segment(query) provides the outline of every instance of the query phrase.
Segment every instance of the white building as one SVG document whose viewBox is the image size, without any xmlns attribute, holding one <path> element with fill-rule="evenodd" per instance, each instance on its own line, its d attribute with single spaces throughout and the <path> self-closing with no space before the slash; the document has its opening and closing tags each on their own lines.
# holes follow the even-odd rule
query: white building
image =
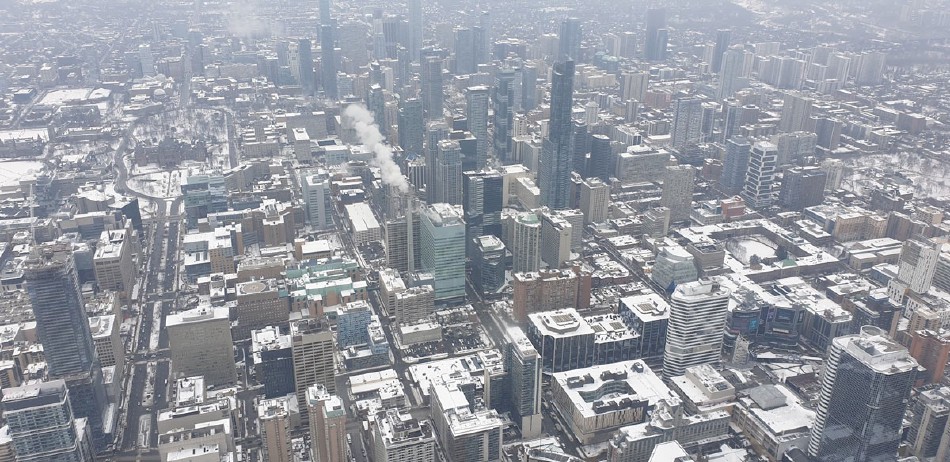
<svg viewBox="0 0 950 462">
<path fill-rule="evenodd" d="M 704 364 L 712 364 L 719 362 L 722 347 L 724 327 L 726 320 L 730 295 L 730 290 L 720 285 L 718 281 L 713 279 L 703 279 L 677 286 L 671 297 L 670 317 L 664 359 L 663 376 L 667 378 L 684 374 L 687 367 Z"/>
</svg>

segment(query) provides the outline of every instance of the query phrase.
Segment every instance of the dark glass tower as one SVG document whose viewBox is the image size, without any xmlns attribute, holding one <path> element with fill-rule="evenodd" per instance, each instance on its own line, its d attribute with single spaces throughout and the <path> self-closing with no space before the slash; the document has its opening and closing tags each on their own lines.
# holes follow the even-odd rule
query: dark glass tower
<svg viewBox="0 0 950 462">
<path fill-rule="evenodd" d="M 838 337 L 832 341 L 822 377 L 822 385 L 816 419 L 812 431 L 808 449 L 809 457 L 821 462 L 844 461 L 881 462 L 895 460 L 901 440 L 902 423 L 910 391 L 916 378 L 918 365 L 905 348 L 889 339 L 882 329 L 866 325 L 858 335 Z"/>
<path fill-rule="evenodd" d="M 313 95 L 314 91 L 314 82 L 313 61 L 312 46 L 309 38 L 304 38 L 297 41 L 298 49 L 298 73 L 300 81 L 298 82 L 301 86 L 302 90 L 305 95 Z"/>
<path fill-rule="evenodd" d="M 443 90 L 442 67 L 442 59 L 437 50 L 424 50 L 422 60 L 422 70 L 421 81 L 423 106 L 425 111 L 426 120 L 437 120 L 443 117 Z"/>
<path fill-rule="evenodd" d="M 549 134 L 543 141 L 540 163 L 539 186 L 541 197 L 541 204 L 556 210 L 566 209 L 570 207 L 571 186 L 570 179 L 573 163 L 573 126 L 571 116 L 573 97 L 574 61 L 565 61 L 554 64 L 551 98 Z"/>
<path fill-rule="evenodd" d="M 731 30 L 725 29 L 717 30 L 716 43 L 713 51 L 713 55 L 710 64 L 711 72 L 716 73 L 720 72 L 722 63 L 723 53 L 729 48 L 731 41 Z"/>
<path fill-rule="evenodd" d="M 610 138 L 604 135 L 593 135 L 591 139 L 591 153 L 588 165 L 587 177 L 598 177 L 606 183 L 608 182 L 612 173 L 612 157 L 611 142 Z"/>
<path fill-rule="evenodd" d="M 400 101 L 397 117 L 397 127 L 399 144 L 406 153 L 414 153 L 418 155 L 422 155 L 423 151 L 425 131 L 424 122 L 424 114 L 422 101 L 416 98 L 411 98 Z"/>
<path fill-rule="evenodd" d="M 751 153 L 751 145 L 746 138 L 739 136 L 735 136 L 726 141 L 725 151 L 723 159 L 723 168 L 720 180 L 720 188 L 722 192 L 733 195 L 739 193 L 744 186 L 746 173 L 748 169 Z"/>
<path fill-rule="evenodd" d="M 485 171 L 468 171 L 463 173 L 463 202 L 464 220 L 466 224 L 466 246 L 470 256 L 474 245 L 474 239 L 483 235 L 493 235 L 501 239 L 502 233 L 501 216 L 503 197 L 504 176 L 499 172 L 489 170 Z"/>
<path fill-rule="evenodd" d="M 646 35 L 645 58 L 649 61 L 661 61 L 665 59 L 668 36 L 666 28 L 666 12 L 665 8 L 654 8 L 647 10 L 646 18 Z"/>
<path fill-rule="evenodd" d="M 335 25 L 331 19 L 327 24 L 322 24 L 320 29 L 321 51 L 321 80 L 325 96 L 330 100 L 334 100 L 338 99 L 338 92 L 335 49 Z"/>
<path fill-rule="evenodd" d="M 558 60 L 571 60 L 575 61 L 579 60 L 580 47 L 582 39 L 582 32 L 579 18 L 567 18 L 561 22 L 559 32 L 559 53 Z"/>
<path fill-rule="evenodd" d="M 510 68 L 503 68 L 496 73 L 495 84 L 492 95 L 493 117 L 493 139 L 494 157 L 506 164 L 511 154 L 511 132 L 513 121 L 515 71 Z"/>
</svg>

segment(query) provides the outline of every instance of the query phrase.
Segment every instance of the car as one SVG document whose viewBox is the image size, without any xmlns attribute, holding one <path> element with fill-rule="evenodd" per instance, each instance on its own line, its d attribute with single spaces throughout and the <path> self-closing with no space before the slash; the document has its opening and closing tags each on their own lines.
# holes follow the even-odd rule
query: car
<svg viewBox="0 0 950 462">
<path fill-rule="evenodd" d="M 350 434 L 347 434 L 346 436 L 347 442 L 348 444 L 352 444 L 352 438 Z"/>
</svg>

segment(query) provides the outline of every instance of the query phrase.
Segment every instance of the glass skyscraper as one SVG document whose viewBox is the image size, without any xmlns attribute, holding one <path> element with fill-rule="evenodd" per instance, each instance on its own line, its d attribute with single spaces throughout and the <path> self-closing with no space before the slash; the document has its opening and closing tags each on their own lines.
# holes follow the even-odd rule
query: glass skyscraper
<svg viewBox="0 0 950 462">
<path fill-rule="evenodd" d="M 544 138 L 540 163 L 539 186 L 541 198 L 541 205 L 557 210 L 570 209 L 571 183 L 570 178 L 573 165 L 573 126 L 571 117 L 573 102 L 573 82 L 575 69 L 573 60 L 554 64 L 551 96 L 550 119 L 548 136 Z"/>
</svg>

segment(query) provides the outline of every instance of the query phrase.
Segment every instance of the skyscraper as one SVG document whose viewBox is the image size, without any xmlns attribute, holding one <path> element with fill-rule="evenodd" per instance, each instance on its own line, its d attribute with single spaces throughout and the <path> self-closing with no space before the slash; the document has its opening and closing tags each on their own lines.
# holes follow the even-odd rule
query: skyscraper
<svg viewBox="0 0 950 462">
<path fill-rule="evenodd" d="M 732 97 L 737 91 L 745 87 L 747 83 L 747 77 L 745 74 L 745 64 L 748 53 L 742 47 L 737 45 L 724 51 L 718 71 L 719 75 L 719 85 L 717 97 L 721 100 Z"/>
<path fill-rule="evenodd" d="M 435 201 L 458 205 L 462 203 L 462 152 L 459 142 L 454 140 L 443 140 L 438 143 L 436 162 L 434 188 L 435 192 Z"/>
<path fill-rule="evenodd" d="M 503 68 L 496 72 L 495 83 L 492 95 L 493 121 L 493 134 L 492 138 L 495 158 L 505 164 L 511 155 L 511 133 L 515 103 L 515 70 L 511 68 Z"/>
<path fill-rule="evenodd" d="M 328 19 L 328 21 L 320 26 L 321 56 L 321 81 L 323 88 L 325 97 L 332 101 L 338 100 L 337 65 L 337 60 L 335 50 L 336 43 L 335 38 L 336 27 L 335 23 L 332 19 Z"/>
<path fill-rule="evenodd" d="M 502 235 L 501 215 L 504 190 L 504 176 L 499 172 L 491 170 L 463 172 L 463 202 L 464 218 L 466 225 L 466 242 L 467 254 L 471 255 L 475 238 L 485 235 L 492 235 L 501 239 Z"/>
<path fill-rule="evenodd" d="M 723 287 L 715 279 L 703 279 L 678 285 L 672 295 L 669 321 L 663 366 L 663 377 L 668 378 L 684 374 L 687 367 L 717 363 L 720 359 L 725 324 L 728 313 L 730 290 Z"/>
<path fill-rule="evenodd" d="M 811 109 L 813 103 L 811 99 L 800 94 L 790 92 L 785 94 L 781 116 L 778 127 L 780 132 L 791 132 L 802 131 L 805 127 L 811 113 Z"/>
<path fill-rule="evenodd" d="M 673 105 L 674 112 L 673 119 L 673 123 L 671 129 L 671 146 L 675 149 L 685 154 L 685 152 L 689 147 L 700 143 L 702 130 L 702 117 L 703 113 L 702 102 L 699 98 L 691 97 L 677 99 Z"/>
<path fill-rule="evenodd" d="M 716 39 L 716 43 L 713 52 L 712 60 L 710 64 L 711 72 L 716 73 L 720 72 L 721 67 L 723 60 L 723 53 L 729 48 L 731 41 L 731 30 L 725 29 L 717 30 Z"/>
<path fill-rule="evenodd" d="M 692 209 L 692 204 L 695 175 L 695 168 L 689 165 L 667 166 L 663 181 L 662 193 L 660 205 L 670 209 L 670 218 L 671 222 L 680 222 L 688 220 Z"/>
<path fill-rule="evenodd" d="M 485 86 L 475 86 L 466 88 L 466 115 L 468 123 L 468 129 L 472 133 L 476 140 L 476 168 L 481 169 L 487 167 L 489 156 L 489 148 L 493 141 L 489 139 L 488 132 L 489 102 L 489 89 Z"/>
<path fill-rule="evenodd" d="M 408 48 L 412 62 L 418 62 L 420 58 L 420 53 L 424 38 L 424 31 L 425 27 L 423 10 L 422 6 L 423 0 L 408 0 L 409 39 Z"/>
<path fill-rule="evenodd" d="M 308 95 L 313 95 L 315 82 L 313 68 L 314 63 L 313 58 L 311 42 L 309 38 L 304 38 L 297 41 L 297 75 L 303 94 Z"/>
<path fill-rule="evenodd" d="M 530 111 L 536 108 L 537 104 L 537 91 L 538 69 L 535 65 L 527 64 L 522 69 L 522 108 L 526 111 Z"/>
<path fill-rule="evenodd" d="M 598 178 L 608 183 L 615 163 L 610 138 L 605 135 L 596 134 L 591 136 L 590 157 L 587 163 L 586 176 Z"/>
<path fill-rule="evenodd" d="M 645 58 L 649 61 L 661 61 L 666 59 L 666 51 L 668 36 L 666 28 L 666 8 L 652 8 L 647 10 L 646 15 L 646 35 Z"/>
<path fill-rule="evenodd" d="M 335 369 L 335 347 L 331 330 L 324 320 L 315 318 L 307 318 L 290 323 L 290 330 L 294 368 L 294 381 L 296 389 L 297 409 L 307 409 L 307 389 L 314 384 L 324 385 L 328 393 L 336 394 Z M 300 416 L 303 423 L 309 423 L 309 415 L 305 412 Z"/>
<path fill-rule="evenodd" d="M 649 72 L 623 72 L 622 79 L 621 97 L 625 100 L 635 100 L 639 102 L 643 102 L 648 88 L 649 76 Z"/>
<path fill-rule="evenodd" d="M 777 150 L 775 144 L 760 141 L 755 143 L 751 150 L 749 165 L 746 175 L 742 196 L 747 205 L 755 209 L 766 208 L 772 205 L 772 193 L 777 155 Z"/>
<path fill-rule="evenodd" d="M 43 348 L 50 378 L 63 378 L 76 400 L 72 409 L 76 416 L 87 419 L 94 441 L 94 446 L 100 448 L 105 442 L 103 414 L 108 406 L 101 368 L 96 353 L 80 289 L 74 257 L 69 244 L 44 244 L 36 248 L 27 260 L 24 269 L 24 277 L 35 317 L 38 336 Z"/>
<path fill-rule="evenodd" d="M 894 461 L 901 441 L 902 424 L 909 394 L 916 377 L 918 365 L 905 348 L 889 339 L 882 329 L 865 325 L 859 334 L 835 338 L 829 347 L 822 379 L 817 415 L 808 447 L 808 455 L 819 462 L 844 461 Z"/>
<path fill-rule="evenodd" d="M 570 208 L 570 176 L 573 164 L 572 120 L 574 65 L 573 61 L 555 63 L 553 73 L 549 133 L 543 141 L 540 171 L 538 179 L 542 205 L 558 210 Z"/>
<path fill-rule="evenodd" d="M 425 129 L 424 120 L 424 111 L 422 101 L 417 98 L 408 98 L 400 101 L 398 109 L 397 120 L 398 141 L 401 148 L 408 154 L 423 155 L 424 143 Z"/>
<path fill-rule="evenodd" d="M 463 218 L 463 212 L 460 207 L 444 203 L 429 204 L 422 209 L 420 219 L 421 230 L 420 235 L 422 269 L 433 274 L 434 283 L 435 300 L 445 302 L 465 298 L 466 271 L 465 246 L 465 224 Z"/>
<path fill-rule="evenodd" d="M 168 315 L 166 321 L 170 347 L 172 377 L 177 378 L 201 375 L 209 386 L 220 386 L 236 383 L 236 375 L 228 308 L 222 307 L 203 306 L 194 309 Z"/>
<path fill-rule="evenodd" d="M 425 157 L 427 202 L 431 203 L 440 202 L 437 199 L 438 189 L 436 185 L 437 180 L 438 154 L 439 145 L 440 141 L 447 139 L 450 135 L 451 130 L 446 122 L 440 120 L 430 122 L 426 125 L 425 138 Z"/>
<path fill-rule="evenodd" d="M 437 120 L 443 117 L 443 97 L 442 58 L 434 51 L 428 50 L 423 54 L 422 63 L 422 73 L 421 77 L 422 97 L 423 104 L 426 116 L 426 120 Z"/>
<path fill-rule="evenodd" d="M 518 425 L 524 438 L 534 438 L 540 435 L 541 429 L 540 397 L 542 377 L 541 372 L 541 358 L 534 346 L 519 327 L 508 331 L 511 337 L 506 354 L 506 367 L 509 376 L 510 390 L 508 396 L 510 400 L 510 410 Z"/>
<path fill-rule="evenodd" d="M 20 387 L 3 389 L 2 403 L 4 419 L 9 428 L 9 434 L 13 441 L 17 461 L 28 462 L 60 461 L 67 462 L 91 462 L 95 460 L 86 419 L 74 418 L 69 392 L 63 380 L 52 381 L 31 384 Z"/>
<path fill-rule="evenodd" d="M 315 384 L 307 388 L 307 397 L 311 442 L 311 460 L 315 462 L 347 462 L 346 419 L 346 411 L 339 396 L 328 393 L 322 384 Z"/>
<path fill-rule="evenodd" d="M 720 180 L 720 188 L 722 192 L 731 195 L 738 194 L 743 188 L 745 184 L 745 178 L 749 164 L 751 149 L 751 145 L 745 137 L 737 136 L 731 138 L 726 141 L 725 150 L 723 160 L 723 168 Z"/>
<path fill-rule="evenodd" d="M 806 167 L 796 167 L 785 171 L 780 192 L 780 200 L 783 206 L 794 211 L 800 211 L 807 207 L 821 204 L 824 199 L 824 190 L 827 174 L 815 165 Z"/>
<path fill-rule="evenodd" d="M 582 34 L 580 20 L 574 17 L 570 17 L 563 20 L 560 25 L 559 33 L 559 54 L 556 60 L 563 61 L 567 60 L 576 61 L 580 60 L 580 47 L 582 39 Z"/>
<path fill-rule="evenodd" d="M 475 72 L 476 68 L 475 51 L 475 37 L 472 29 L 463 27 L 455 30 L 454 46 L 455 58 L 455 65 L 454 74 L 459 75 L 471 74 Z"/>
</svg>

